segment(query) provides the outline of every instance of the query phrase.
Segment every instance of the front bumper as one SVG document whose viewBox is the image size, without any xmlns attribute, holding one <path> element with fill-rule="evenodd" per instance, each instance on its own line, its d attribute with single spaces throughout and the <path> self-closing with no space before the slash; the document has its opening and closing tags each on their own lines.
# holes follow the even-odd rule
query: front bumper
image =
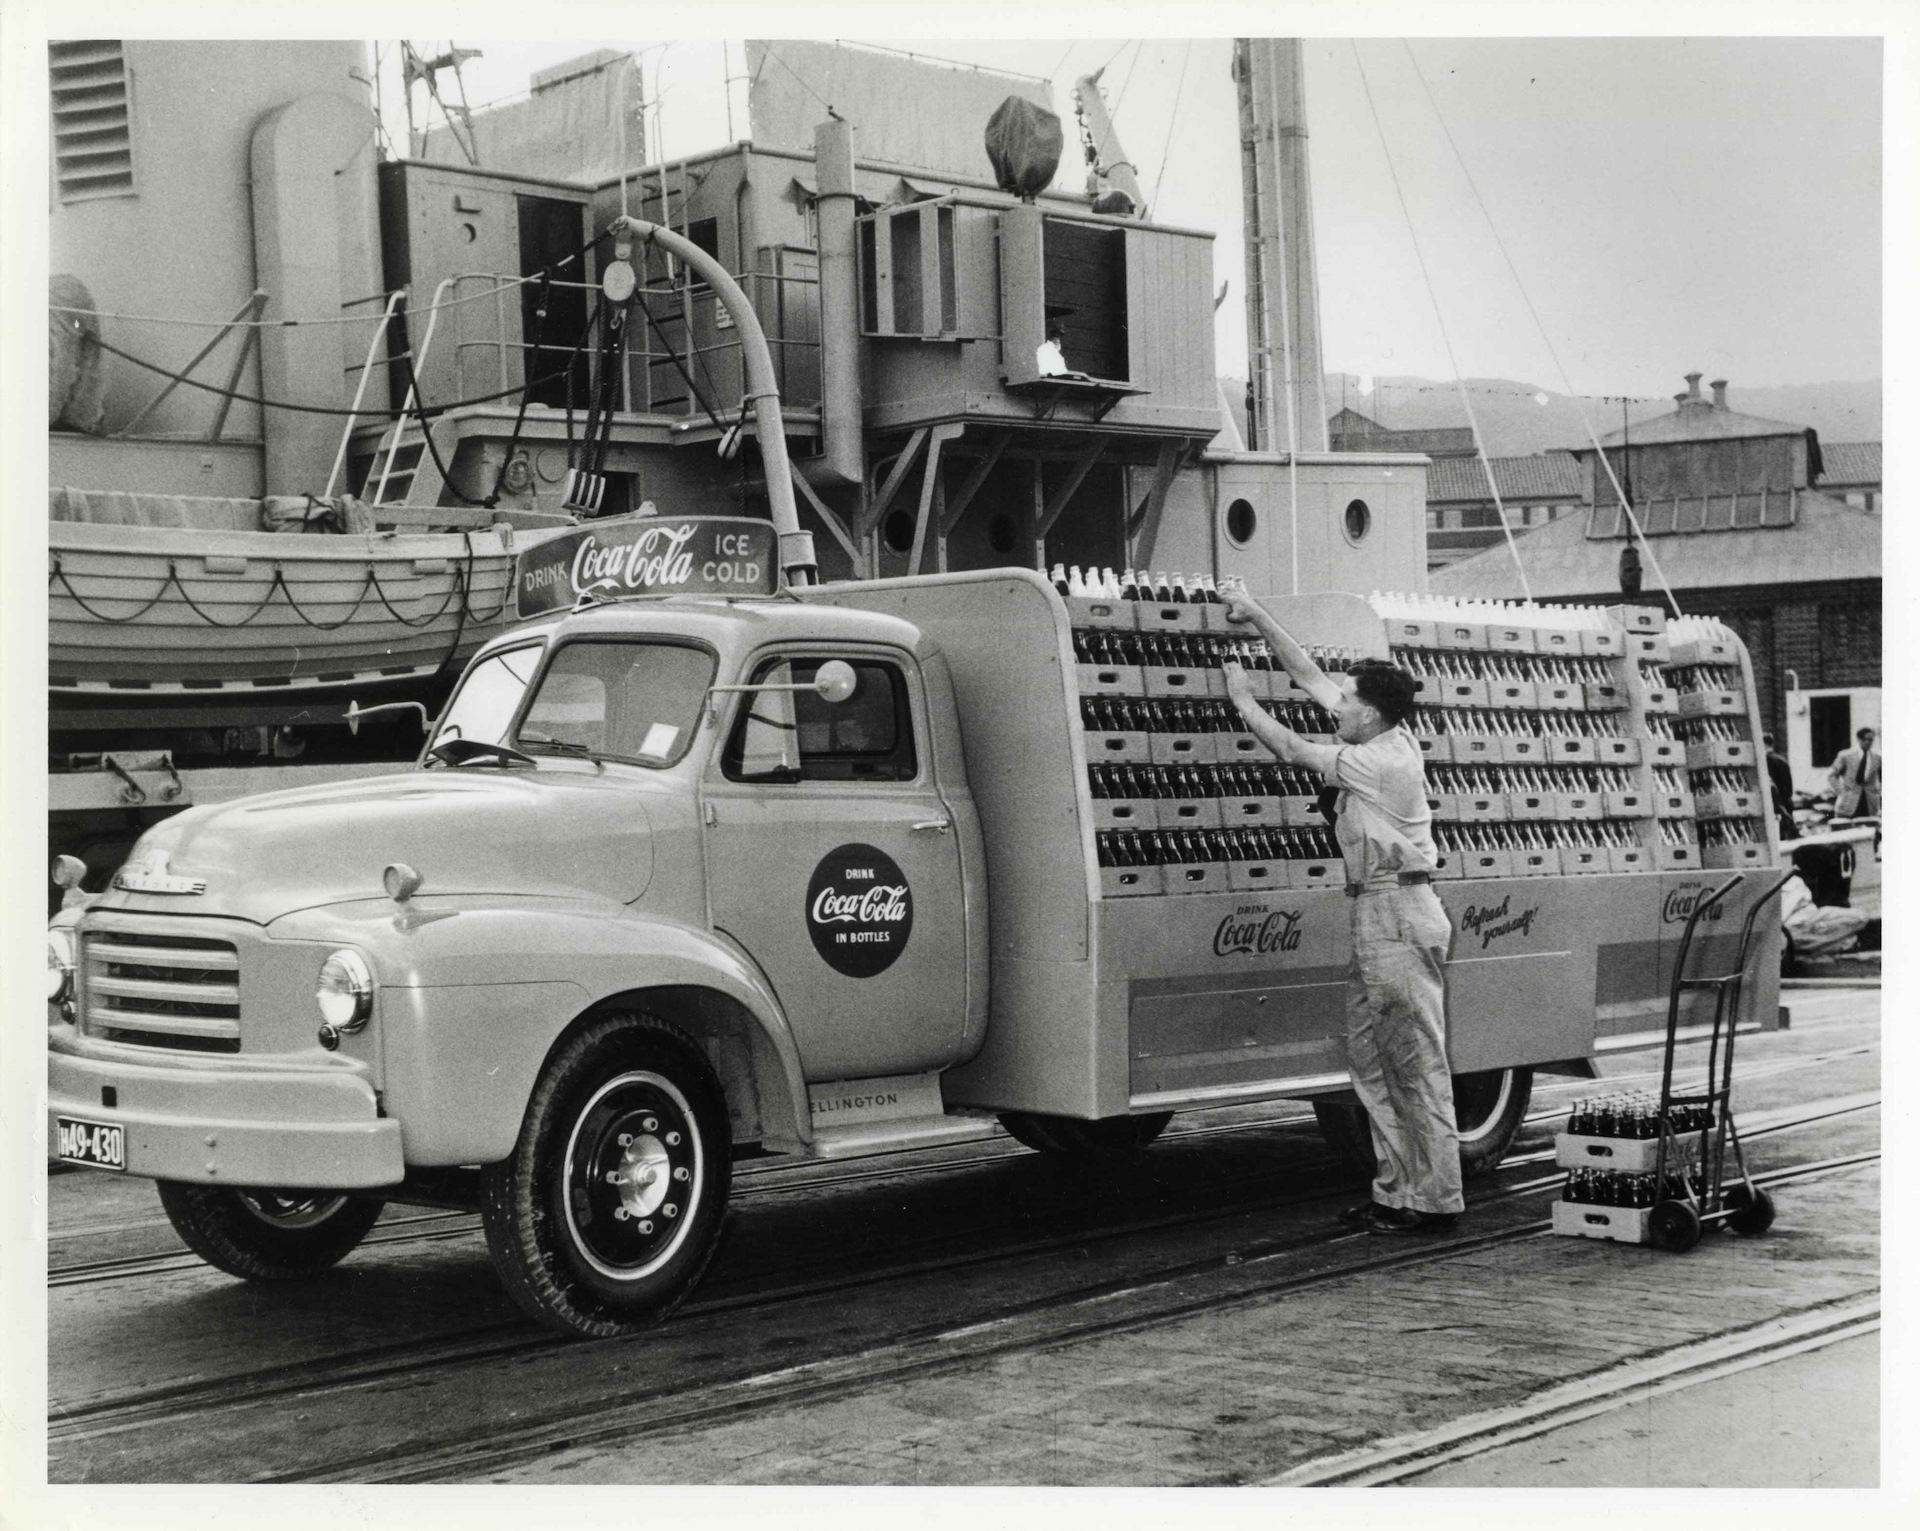
<svg viewBox="0 0 1920 1531">
<path fill-rule="evenodd" d="M 244 1066 L 225 1058 L 217 1065 L 154 1064 L 127 1058 L 119 1052 L 64 1038 L 51 1041 L 49 1053 L 48 1159 L 57 1159 L 57 1116 L 124 1127 L 126 1172 L 139 1176 L 207 1184 L 347 1190 L 395 1185 L 404 1178 L 400 1124 L 380 1115 L 375 1091 L 360 1074 L 332 1068 Z"/>
</svg>

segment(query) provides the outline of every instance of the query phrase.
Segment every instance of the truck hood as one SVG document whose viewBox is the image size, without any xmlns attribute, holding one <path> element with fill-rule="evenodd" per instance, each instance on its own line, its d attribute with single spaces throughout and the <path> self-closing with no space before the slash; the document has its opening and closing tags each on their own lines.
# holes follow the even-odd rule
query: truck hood
<svg viewBox="0 0 1920 1531">
<path fill-rule="evenodd" d="M 188 810 L 149 829 L 122 871 L 136 887 L 109 891 L 99 906 L 181 914 L 236 916 L 261 924 L 301 909 L 383 895 L 382 873 L 393 862 L 405 862 L 422 874 L 422 893 L 593 897 L 629 903 L 643 894 L 653 870 L 650 825 L 643 801 L 650 790 L 628 773 L 597 774 L 576 766 L 534 769 L 473 768 L 421 771 L 276 792 Z"/>
</svg>

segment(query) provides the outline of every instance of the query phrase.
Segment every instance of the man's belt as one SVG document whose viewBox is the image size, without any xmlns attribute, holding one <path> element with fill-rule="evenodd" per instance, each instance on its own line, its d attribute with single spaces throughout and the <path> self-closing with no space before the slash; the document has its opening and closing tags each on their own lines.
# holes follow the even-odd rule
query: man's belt
<svg viewBox="0 0 1920 1531">
<path fill-rule="evenodd" d="M 1423 871 L 1403 872 L 1397 875 L 1397 885 L 1403 887 L 1411 887 L 1431 884 L 1433 874 Z M 1357 897 L 1368 891 L 1385 891 L 1386 884 L 1347 884 L 1344 891 L 1348 897 Z"/>
</svg>

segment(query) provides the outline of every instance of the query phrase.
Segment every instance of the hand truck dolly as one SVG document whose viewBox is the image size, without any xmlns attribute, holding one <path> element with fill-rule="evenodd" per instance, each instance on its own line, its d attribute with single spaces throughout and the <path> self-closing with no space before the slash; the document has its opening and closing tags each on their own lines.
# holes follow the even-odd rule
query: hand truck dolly
<svg viewBox="0 0 1920 1531">
<path fill-rule="evenodd" d="M 1658 1197 L 1647 1222 L 1647 1239 L 1661 1249 L 1682 1253 L 1697 1244 L 1706 1225 L 1721 1223 L 1746 1236 L 1764 1233 L 1774 1221 L 1775 1207 L 1768 1193 L 1752 1184 L 1730 1103 L 1735 1040 L 1755 924 L 1760 911 L 1776 897 L 1792 874 L 1791 870 L 1753 902 L 1746 915 L 1731 971 L 1720 975 L 1687 977 L 1687 966 L 1696 930 L 1702 919 L 1743 880 L 1737 875 L 1699 900 L 1687 917 L 1672 978 L 1663 1064 L 1654 1186 Z M 1712 992 L 1714 1002 L 1705 1085 L 1697 1092 L 1675 1093 L 1674 1059 L 1683 995 L 1693 991 Z M 1729 1147 L 1735 1183 L 1727 1185 Z M 1679 1165 L 1679 1173 L 1669 1180 L 1668 1163 Z"/>
</svg>

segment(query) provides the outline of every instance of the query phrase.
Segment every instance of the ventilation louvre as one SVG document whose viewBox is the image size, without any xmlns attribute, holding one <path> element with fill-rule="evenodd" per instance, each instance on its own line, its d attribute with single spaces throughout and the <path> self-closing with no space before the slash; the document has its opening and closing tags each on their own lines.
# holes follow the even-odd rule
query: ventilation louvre
<svg viewBox="0 0 1920 1531">
<path fill-rule="evenodd" d="M 61 202 L 135 195 L 129 113 L 128 77 L 121 41 L 88 40 L 49 43 L 49 67 L 56 184 Z"/>
</svg>

